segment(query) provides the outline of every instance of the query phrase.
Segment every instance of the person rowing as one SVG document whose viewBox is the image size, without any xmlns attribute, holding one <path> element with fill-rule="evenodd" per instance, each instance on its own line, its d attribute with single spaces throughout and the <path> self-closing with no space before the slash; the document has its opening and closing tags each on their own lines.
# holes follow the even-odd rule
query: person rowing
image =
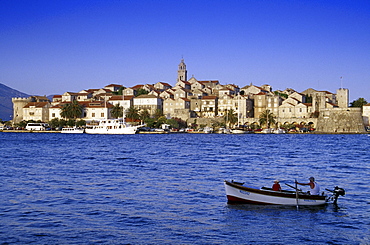
<svg viewBox="0 0 370 245">
<path fill-rule="evenodd" d="M 315 182 L 315 178 L 314 177 L 310 177 L 309 180 L 311 182 L 307 183 L 300 183 L 296 181 L 296 184 L 304 186 L 305 185 L 309 185 L 310 187 L 310 191 L 309 191 L 311 195 L 319 195 L 320 191 L 320 186 Z"/>
</svg>

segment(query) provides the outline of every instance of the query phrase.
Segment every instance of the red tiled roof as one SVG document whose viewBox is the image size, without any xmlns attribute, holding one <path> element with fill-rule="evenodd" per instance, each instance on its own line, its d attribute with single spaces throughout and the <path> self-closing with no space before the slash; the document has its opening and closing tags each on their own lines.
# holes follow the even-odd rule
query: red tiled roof
<svg viewBox="0 0 370 245">
<path fill-rule="evenodd" d="M 115 84 L 111 84 L 106 86 L 104 87 L 124 87 L 121 85 Z"/>
<path fill-rule="evenodd" d="M 113 95 L 113 96 L 108 99 L 111 100 L 115 100 L 115 101 L 124 99 L 125 100 L 129 100 L 134 96 L 127 96 L 117 95 Z"/>
<path fill-rule="evenodd" d="M 165 86 L 172 87 L 170 84 L 162 82 L 158 82 Z"/>
<path fill-rule="evenodd" d="M 36 107 L 41 108 L 48 104 L 48 102 L 30 102 L 23 107 L 24 108 L 30 108 L 32 106 Z"/>
<path fill-rule="evenodd" d="M 131 89 L 136 90 L 140 88 L 144 87 L 144 85 L 136 85 L 132 87 L 131 88 Z"/>
<path fill-rule="evenodd" d="M 217 96 L 203 96 L 202 99 L 217 99 Z"/>
</svg>

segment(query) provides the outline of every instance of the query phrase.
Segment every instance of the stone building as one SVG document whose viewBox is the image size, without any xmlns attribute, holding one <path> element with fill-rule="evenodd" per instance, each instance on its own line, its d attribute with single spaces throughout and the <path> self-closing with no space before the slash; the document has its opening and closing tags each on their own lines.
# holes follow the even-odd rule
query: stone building
<svg viewBox="0 0 370 245">
<path fill-rule="evenodd" d="M 13 108 L 13 123 L 18 123 L 24 120 L 24 112 L 23 108 L 28 104 L 31 102 L 49 102 L 49 99 L 44 96 L 31 96 L 27 98 L 12 98 Z"/>
<path fill-rule="evenodd" d="M 122 106 L 125 113 L 132 105 L 133 107 L 133 100 L 134 96 L 129 96 L 115 95 L 111 97 L 108 102 L 113 105 L 117 105 L 118 104 L 121 108 Z"/>
<path fill-rule="evenodd" d="M 370 119 L 369 121 L 370 117 L 370 103 L 369 103 L 365 105 L 364 104 L 362 111 L 363 109 L 362 113 L 363 121 L 365 126 L 367 127 L 368 131 L 370 131 Z"/>
<path fill-rule="evenodd" d="M 162 110 L 163 108 L 163 103 L 161 98 L 153 95 L 141 95 L 137 97 L 134 97 L 133 100 L 133 104 L 136 109 L 141 110 L 148 110 L 148 112 L 152 115 L 154 115 L 157 109 L 158 110 Z"/>
<path fill-rule="evenodd" d="M 186 120 L 191 117 L 190 112 L 190 100 L 186 98 L 179 98 L 175 99 L 171 98 L 168 98 L 163 101 L 163 113 L 168 119 L 173 118 L 181 118 L 182 120 Z"/>
<path fill-rule="evenodd" d="M 259 118 L 260 115 L 266 110 L 268 110 L 276 116 L 278 117 L 279 115 L 279 106 L 280 106 L 282 102 L 282 98 L 279 96 L 272 93 L 269 93 L 261 92 L 255 95 L 254 96 L 254 117 Z"/>
<path fill-rule="evenodd" d="M 177 79 L 177 83 L 181 81 L 187 81 L 187 76 L 186 63 L 185 65 L 184 60 L 183 58 L 178 66 Z"/>
<path fill-rule="evenodd" d="M 218 108 L 218 97 L 216 96 L 203 96 L 201 100 L 201 113 L 202 117 L 209 118 L 215 117 L 217 116 Z"/>
<path fill-rule="evenodd" d="M 242 95 L 238 94 L 240 95 L 235 95 L 232 100 L 233 107 L 231 108 L 237 113 L 237 117 L 238 117 L 240 122 L 242 123 L 244 122 L 246 118 L 250 118 L 253 117 L 253 112 L 254 114 L 253 107 L 253 102 L 249 97 L 248 95 Z"/>
<path fill-rule="evenodd" d="M 30 121 L 30 120 L 37 121 L 45 122 L 49 121 L 49 111 L 50 103 L 49 101 L 47 102 L 30 102 L 26 104 L 23 108 L 23 120 Z"/>
</svg>

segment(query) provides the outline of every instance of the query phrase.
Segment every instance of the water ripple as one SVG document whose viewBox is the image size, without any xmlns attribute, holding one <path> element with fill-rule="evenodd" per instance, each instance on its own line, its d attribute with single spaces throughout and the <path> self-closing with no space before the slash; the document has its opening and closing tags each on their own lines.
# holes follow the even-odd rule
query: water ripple
<svg viewBox="0 0 370 245">
<path fill-rule="evenodd" d="M 70 244 L 224 244 L 369 244 L 370 191 L 367 185 L 370 175 L 370 156 L 368 149 L 370 138 L 365 135 L 236 135 L 177 134 L 161 135 L 100 135 L 24 134 L 0 133 L 1 149 L 7 148 L 0 156 L 0 176 L 2 180 L 0 187 L 0 239 L 2 243 Z M 331 205 L 318 208 L 300 208 L 250 205 L 227 205 L 222 180 L 229 179 L 244 181 L 253 186 L 271 185 L 274 179 L 280 179 L 284 189 L 296 179 L 306 181 L 309 176 L 314 176 L 323 188 L 332 188 L 337 185 L 346 188 L 346 197 L 340 197 L 338 208 Z"/>
</svg>

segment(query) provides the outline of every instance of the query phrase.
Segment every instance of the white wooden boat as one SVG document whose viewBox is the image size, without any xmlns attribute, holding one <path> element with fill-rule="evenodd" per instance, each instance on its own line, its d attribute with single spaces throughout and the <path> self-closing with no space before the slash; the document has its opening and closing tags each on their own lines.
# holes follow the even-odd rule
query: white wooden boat
<svg viewBox="0 0 370 245">
<path fill-rule="evenodd" d="M 233 134 L 244 134 L 248 132 L 241 129 L 232 129 L 231 132 Z"/>
<path fill-rule="evenodd" d="M 269 134 L 273 133 L 273 129 L 269 128 L 265 128 L 267 129 L 264 129 L 260 132 L 262 133 Z"/>
<path fill-rule="evenodd" d="M 133 126 L 129 124 L 125 123 L 123 119 L 102 119 L 104 120 L 100 120 L 98 125 L 88 125 L 85 130 L 85 133 L 90 134 L 136 134 L 138 128 L 145 126 L 146 125 Z"/>
<path fill-rule="evenodd" d="M 341 192 L 338 191 L 338 195 L 335 195 L 336 197 L 325 195 L 310 195 L 306 193 L 295 191 L 281 190 L 283 191 L 274 191 L 270 188 L 263 187 L 259 189 L 245 186 L 241 183 L 231 181 L 224 181 L 227 199 L 229 203 L 236 203 L 259 204 L 281 205 L 294 206 L 313 206 L 324 205 L 329 201 L 335 199 L 335 204 L 339 195 L 344 195 L 344 190 L 337 187 Z M 332 193 L 336 193 L 336 189 L 333 190 Z"/>
<path fill-rule="evenodd" d="M 283 129 L 279 128 L 275 129 L 273 131 L 274 134 L 284 134 L 287 132 Z"/>
<path fill-rule="evenodd" d="M 62 128 L 61 133 L 74 134 L 80 134 L 84 133 L 84 128 L 74 127 L 65 127 L 67 128 Z"/>
</svg>

